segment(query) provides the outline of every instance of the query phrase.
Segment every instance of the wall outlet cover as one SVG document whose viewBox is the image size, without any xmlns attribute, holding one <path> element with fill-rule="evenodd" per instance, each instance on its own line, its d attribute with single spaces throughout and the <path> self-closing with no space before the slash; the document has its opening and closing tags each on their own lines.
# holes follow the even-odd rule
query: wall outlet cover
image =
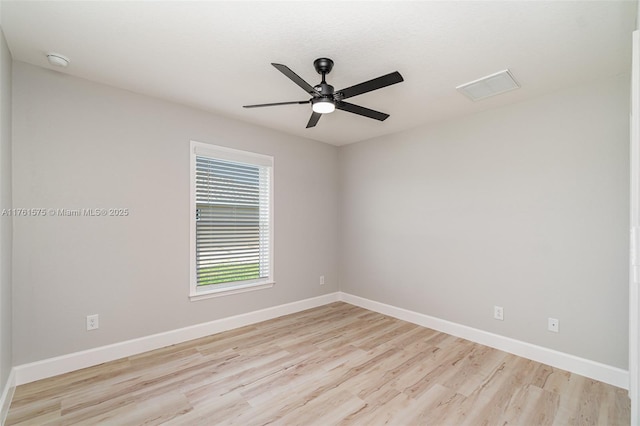
<svg viewBox="0 0 640 426">
<path fill-rule="evenodd" d="M 94 330 L 99 328 L 99 317 L 98 313 L 93 315 L 88 315 L 86 318 L 86 327 L 87 331 Z"/>
</svg>

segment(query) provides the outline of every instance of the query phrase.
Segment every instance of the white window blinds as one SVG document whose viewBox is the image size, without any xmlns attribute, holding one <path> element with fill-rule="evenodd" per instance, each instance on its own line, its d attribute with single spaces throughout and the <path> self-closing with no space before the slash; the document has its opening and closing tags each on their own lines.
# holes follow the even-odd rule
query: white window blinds
<svg viewBox="0 0 640 426">
<path fill-rule="evenodd" d="M 259 161 L 248 153 L 247 162 L 240 161 L 243 155 L 237 151 L 223 151 L 217 155 L 205 155 L 196 149 L 195 154 L 195 259 L 197 290 L 225 287 L 263 282 L 271 279 L 271 166 L 263 159 Z"/>
</svg>

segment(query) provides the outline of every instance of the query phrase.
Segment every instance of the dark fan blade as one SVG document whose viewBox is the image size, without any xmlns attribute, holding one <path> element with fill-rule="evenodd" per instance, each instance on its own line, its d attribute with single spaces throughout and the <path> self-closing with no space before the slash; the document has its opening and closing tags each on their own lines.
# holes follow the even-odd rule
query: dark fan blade
<svg viewBox="0 0 640 426">
<path fill-rule="evenodd" d="M 337 109 L 339 109 L 381 121 L 383 121 L 389 117 L 389 115 L 384 113 L 353 104 L 345 102 L 336 102 L 335 105 Z"/>
<path fill-rule="evenodd" d="M 316 126 L 319 120 L 322 115 L 321 113 L 313 112 L 307 124 L 306 128 L 310 128 Z"/>
<path fill-rule="evenodd" d="M 250 105 L 242 106 L 245 108 L 267 107 L 270 106 L 286 105 L 293 104 L 307 104 L 311 101 L 293 101 L 291 102 L 286 102 L 274 103 L 262 104 Z"/>
<path fill-rule="evenodd" d="M 308 93 L 314 96 L 321 96 L 314 88 L 286 66 L 281 64 L 273 63 L 271 64 L 304 90 Z"/>
<path fill-rule="evenodd" d="M 342 99 L 348 98 L 385 87 L 394 84 L 404 81 L 400 73 L 398 71 L 391 73 L 362 83 L 337 91 L 342 94 Z"/>
</svg>

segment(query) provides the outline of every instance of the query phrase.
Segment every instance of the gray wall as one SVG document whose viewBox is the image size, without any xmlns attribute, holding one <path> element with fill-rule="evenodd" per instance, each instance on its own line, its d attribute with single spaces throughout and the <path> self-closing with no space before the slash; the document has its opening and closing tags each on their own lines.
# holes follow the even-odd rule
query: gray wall
<svg viewBox="0 0 640 426">
<path fill-rule="evenodd" d="M 295 137 L 21 63 L 14 62 L 13 206 L 41 208 L 129 208 L 131 216 L 118 218 L 64 217 L 16 218 L 14 222 L 14 361 L 16 365 L 239 314 L 337 291 L 338 149 L 334 146 Z M 193 302 L 188 300 L 189 262 L 189 140 L 212 143 L 274 156 L 275 266 L 275 288 Z M 85 315 L 100 314 L 100 330 L 85 332 Z M 326 286 L 319 287 L 319 275 L 326 275 Z"/>
<path fill-rule="evenodd" d="M 628 319 L 629 75 L 574 88 L 526 102 L 340 148 L 340 269 L 341 291 L 627 369 Z M 560 334 L 547 331 L 547 317 L 559 318 Z M 493 305 L 504 306 L 504 321 L 493 320 Z"/>
<path fill-rule="evenodd" d="M 1 393 L 13 365 L 12 360 L 12 218 L 8 216 L 0 216 L 0 391 Z M 0 29 L 0 210 L 12 208 L 11 161 L 11 130 L 12 58 L 5 41 L 4 35 Z"/>
</svg>

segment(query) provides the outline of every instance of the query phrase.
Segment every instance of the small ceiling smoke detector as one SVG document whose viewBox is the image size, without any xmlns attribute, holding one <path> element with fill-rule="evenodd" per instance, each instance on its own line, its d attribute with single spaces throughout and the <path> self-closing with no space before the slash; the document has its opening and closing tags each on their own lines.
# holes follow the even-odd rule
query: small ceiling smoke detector
<svg viewBox="0 0 640 426">
<path fill-rule="evenodd" d="M 55 53 L 49 53 L 46 55 L 50 64 L 55 66 L 62 67 L 67 67 L 70 61 L 68 58 L 62 55 Z"/>
<path fill-rule="evenodd" d="M 520 86 L 516 81 L 510 71 L 508 69 L 484 77 L 479 79 L 456 87 L 456 89 L 474 101 L 477 101 L 483 99 L 509 91 L 520 88 Z"/>
</svg>

